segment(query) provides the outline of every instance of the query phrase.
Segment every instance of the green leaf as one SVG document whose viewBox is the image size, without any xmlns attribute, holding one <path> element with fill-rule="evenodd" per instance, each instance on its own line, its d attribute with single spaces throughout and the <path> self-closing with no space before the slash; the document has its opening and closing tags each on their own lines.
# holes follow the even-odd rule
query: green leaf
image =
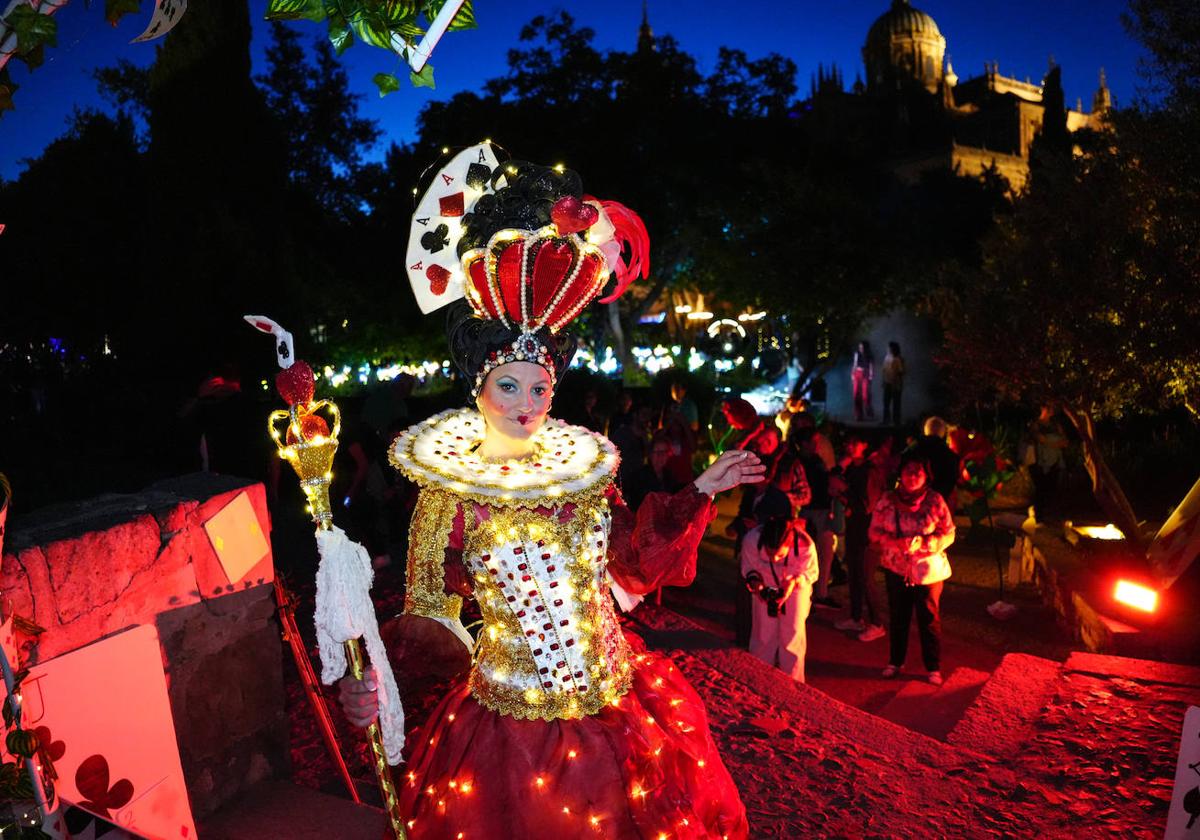
<svg viewBox="0 0 1200 840">
<path fill-rule="evenodd" d="M 18 53 L 14 56 L 23 61 L 29 70 L 37 69 L 44 62 L 44 45 L 39 44 L 37 47 L 23 54 Z"/>
<path fill-rule="evenodd" d="M 6 110 L 12 110 L 15 108 L 12 97 L 19 86 L 12 82 L 6 70 L 0 69 L 0 115 Z"/>
<path fill-rule="evenodd" d="M 141 4 L 141 0 L 105 0 L 105 17 L 109 24 L 113 26 L 117 26 L 122 17 L 128 14 L 135 14 L 140 13 Z"/>
<path fill-rule="evenodd" d="M 400 36 L 407 42 L 424 35 L 425 30 L 416 24 L 411 22 L 403 22 L 393 26 L 392 31 Z"/>
<path fill-rule="evenodd" d="M 419 74 L 410 72 L 410 81 L 414 87 L 427 87 L 431 89 L 435 88 L 433 69 L 432 65 L 426 64 Z"/>
<path fill-rule="evenodd" d="M 477 28 L 477 23 L 473 11 L 472 0 L 467 0 L 455 15 L 448 27 L 448 31 L 458 31 Z M 425 14 L 430 24 L 445 5 L 448 0 L 431 0 L 425 6 Z"/>
<path fill-rule="evenodd" d="M 400 89 L 400 81 L 395 75 L 379 72 L 372 77 L 379 90 L 379 94 L 381 98 Z"/>
<path fill-rule="evenodd" d="M 466 1 L 452 20 L 447 31 L 459 31 L 473 29 L 477 28 L 477 24 L 473 9 L 472 0 L 466 0 Z"/>
<path fill-rule="evenodd" d="M 342 4 L 341 8 L 357 37 L 365 43 L 389 50 L 393 49 L 394 36 L 398 35 L 405 40 L 423 34 L 423 30 L 416 24 L 417 10 L 413 3 L 402 0 L 384 0 L 386 2 Z"/>
<path fill-rule="evenodd" d="M 336 53 L 340 56 L 353 42 L 353 32 L 340 12 L 334 8 L 327 1 L 325 10 L 329 13 L 328 20 L 328 37 Z"/>
<path fill-rule="evenodd" d="M 415 23 L 419 12 L 420 4 L 414 0 L 386 0 L 377 4 L 378 12 L 390 26 L 394 26 L 405 23 Z"/>
<path fill-rule="evenodd" d="M 39 13 L 26 3 L 21 3 L 14 8 L 4 20 L 17 36 L 17 51 L 23 54 L 33 50 L 43 44 L 56 45 L 57 23 L 52 17 Z"/>
<path fill-rule="evenodd" d="M 267 7 L 265 18 L 269 20 L 309 20 L 315 22 L 326 20 L 327 13 L 323 0 L 270 0 Z"/>
<path fill-rule="evenodd" d="M 383 48 L 390 48 L 391 40 L 391 32 L 375 15 L 363 15 L 349 17 L 349 24 L 354 33 L 362 42 L 372 46 Z"/>
</svg>

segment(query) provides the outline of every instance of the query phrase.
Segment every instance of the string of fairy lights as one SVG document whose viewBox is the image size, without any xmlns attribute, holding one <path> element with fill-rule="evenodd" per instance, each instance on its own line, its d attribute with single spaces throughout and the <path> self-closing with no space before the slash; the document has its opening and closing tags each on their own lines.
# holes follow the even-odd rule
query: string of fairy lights
<svg viewBox="0 0 1200 840">
<path fill-rule="evenodd" d="M 477 792 L 479 783 L 469 772 L 449 779 L 444 782 L 427 785 L 421 793 L 435 803 L 438 817 L 452 817 L 452 797 L 469 797 Z M 572 807 L 569 802 L 562 800 L 547 805 L 553 810 L 557 810 L 566 818 L 579 817 L 582 825 L 599 834 L 604 831 L 607 815 L 588 808 Z M 550 795 L 554 786 L 555 774 L 549 770 L 532 775 L 529 785 L 532 795 L 541 797 Z M 630 786 L 629 793 L 632 802 L 643 804 L 656 793 L 653 787 L 643 780 L 634 780 Z M 684 734 L 692 732 L 696 728 L 683 719 L 664 721 L 648 713 L 644 719 L 647 726 L 658 727 L 674 727 Z M 577 747 L 566 747 L 561 754 L 563 762 L 573 762 L 582 756 Z M 660 743 L 644 755 L 650 763 L 661 757 L 663 747 Z M 406 783 L 409 788 L 417 787 L 417 773 L 411 770 L 406 776 Z M 611 698 L 608 704 L 618 709 L 627 699 L 627 695 Z M 677 696 L 670 699 L 668 706 L 672 709 L 682 706 L 686 699 Z M 660 830 L 655 836 L 657 840 L 669 840 L 674 836 L 670 830 Z M 644 654 L 637 654 L 634 658 L 635 665 L 641 665 L 649 658 Z M 655 688 L 662 689 L 666 682 L 659 676 L 652 681 Z M 687 817 L 682 817 L 678 828 L 686 829 L 691 825 Z M 417 826 L 418 820 L 414 818 L 405 823 L 410 832 Z M 697 769 L 706 769 L 706 759 L 695 759 Z M 457 716 L 452 713 L 447 716 L 447 725 L 453 726 Z M 465 832 L 456 833 L 457 840 L 470 840 Z M 668 673 L 675 673 L 675 666 L 667 664 Z M 436 737 L 430 739 L 430 745 L 435 743 Z"/>
<path fill-rule="evenodd" d="M 405 363 L 366 361 L 355 364 L 327 365 L 316 371 L 317 378 L 336 391 L 349 391 L 391 381 L 402 375 L 412 376 L 420 385 L 427 385 L 439 379 L 450 379 L 453 367 L 449 360 L 422 360 Z M 637 346 L 630 349 L 635 366 L 652 376 L 670 368 L 694 373 L 709 367 L 718 374 L 727 374 L 748 363 L 755 370 L 758 366 L 757 358 L 749 359 L 741 352 L 731 358 L 709 353 L 694 347 L 658 344 L 653 346 Z M 615 375 L 621 372 L 622 365 L 613 346 L 607 346 L 598 354 L 586 348 L 579 348 L 572 361 L 571 367 L 605 375 Z M 735 346 L 727 343 L 719 348 L 725 353 L 733 353 Z M 269 390 L 269 380 L 261 380 L 260 387 L 265 391 Z"/>
</svg>

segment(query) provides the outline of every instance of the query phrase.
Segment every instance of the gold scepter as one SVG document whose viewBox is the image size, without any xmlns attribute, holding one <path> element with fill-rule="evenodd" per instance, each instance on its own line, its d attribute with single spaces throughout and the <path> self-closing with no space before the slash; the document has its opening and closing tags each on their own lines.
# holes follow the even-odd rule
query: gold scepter
<svg viewBox="0 0 1200 840">
<path fill-rule="evenodd" d="M 289 404 L 289 410 L 275 410 L 269 415 L 268 430 L 280 457 L 290 465 L 298 476 L 308 504 L 307 508 L 319 533 L 333 530 L 333 518 L 329 490 L 341 424 L 339 409 L 330 399 L 314 400 L 314 378 L 310 367 L 305 362 L 292 360 L 291 335 L 270 319 L 259 316 L 246 316 L 246 320 L 261 331 L 271 333 L 277 337 L 277 356 L 283 369 L 276 379 L 277 390 Z M 376 719 L 369 726 L 367 732 L 375 774 L 392 831 L 397 840 L 407 840 L 380 722 Z M 342 642 L 349 669 L 355 679 L 362 680 L 365 674 L 363 649 L 359 638 L 349 638 Z M 322 409 L 328 412 L 332 425 L 316 412 Z M 386 666 L 376 663 L 377 671 Z M 322 551 L 322 564 L 327 561 Z"/>
</svg>

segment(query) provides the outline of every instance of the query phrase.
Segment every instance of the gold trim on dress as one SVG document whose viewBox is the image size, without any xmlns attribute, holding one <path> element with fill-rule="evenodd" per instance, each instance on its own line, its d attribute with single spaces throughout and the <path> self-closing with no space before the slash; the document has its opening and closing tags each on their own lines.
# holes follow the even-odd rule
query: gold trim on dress
<svg viewBox="0 0 1200 840">
<path fill-rule="evenodd" d="M 461 613 L 462 597 L 444 593 L 444 553 L 448 545 L 458 501 L 451 493 L 425 488 L 420 491 L 411 519 L 404 613 L 435 618 L 458 619 Z"/>
</svg>

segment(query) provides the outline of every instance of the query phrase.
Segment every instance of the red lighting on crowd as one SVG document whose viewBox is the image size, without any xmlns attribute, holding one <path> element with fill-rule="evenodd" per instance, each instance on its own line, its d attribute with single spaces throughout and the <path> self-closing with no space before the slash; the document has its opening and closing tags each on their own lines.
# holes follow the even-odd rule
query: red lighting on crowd
<svg viewBox="0 0 1200 840">
<path fill-rule="evenodd" d="M 1158 593 L 1153 589 L 1125 580 L 1118 580 L 1114 593 L 1115 600 L 1121 603 L 1149 613 L 1156 611 L 1158 600 Z"/>
</svg>

